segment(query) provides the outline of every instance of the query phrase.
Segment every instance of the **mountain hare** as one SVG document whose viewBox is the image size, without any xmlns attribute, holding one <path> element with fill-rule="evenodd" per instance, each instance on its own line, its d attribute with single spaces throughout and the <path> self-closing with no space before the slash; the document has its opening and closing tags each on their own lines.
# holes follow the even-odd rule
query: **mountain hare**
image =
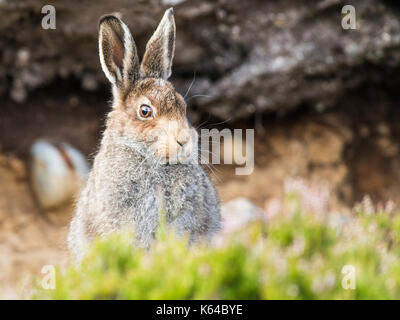
<svg viewBox="0 0 400 320">
<path fill-rule="evenodd" d="M 178 235 L 188 234 L 190 242 L 210 238 L 220 227 L 219 199 L 213 185 L 197 160 L 198 136 L 194 128 L 190 126 L 186 117 L 186 105 L 183 98 L 167 80 L 171 74 L 171 68 L 175 45 L 175 24 L 172 8 L 167 10 L 155 32 L 147 44 L 145 54 L 140 65 L 135 44 L 128 27 L 118 18 L 112 15 L 101 17 L 99 24 L 99 52 L 102 69 L 112 85 L 113 99 L 112 111 L 108 115 L 101 145 L 86 185 L 79 198 L 76 212 L 71 224 L 68 240 L 70 248 L 77 258 L 81 258 L 85 247 L 95 236 L 102 236 L 121 229 L 132 229 L 136 237 L 136 244 L 147 248 L 154 237 L 159 221 L 159 203 L 163 204 L 167 224 L 173 227 Z"/>
</svg>

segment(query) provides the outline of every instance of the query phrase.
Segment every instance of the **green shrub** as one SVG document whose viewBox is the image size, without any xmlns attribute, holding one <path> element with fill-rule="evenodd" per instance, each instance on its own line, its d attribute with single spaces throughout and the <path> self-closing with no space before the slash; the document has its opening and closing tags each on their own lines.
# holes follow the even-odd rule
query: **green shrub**
<svg viewBox="0 0 400 320">
<path fill-rule="evenodd" d="M 168 232 L 162 233 L 159 240 L 148 250 L 131 247 L 132 235 L 125 234 L 113 235 L 104 240 L 97 240 L 80 267 L 69 266 L 64 272 L 58 271 L 55 290 L 43 290 L 38 285 L 33 298 L 66 299 L 396 299 L 400 297 L 400 267 L 399 263 L 400 215 L 382 211 L 368 215 L 360 210 L 345 217 L 338 214 L 318 213 L 309 213 L 299 208 L 298 204 L 289 203 L 284 206 L 282 212 L 267 222 L 255 222 L 234 233 L 221 238 L 217 246 L 194 246 L 189 248 L 185 239 L 178 239 Z M 342 270 L 345 265 L 352 265 L 356 271 L 356 288 L 347 290 L 342 287 Z"/>
</svg>

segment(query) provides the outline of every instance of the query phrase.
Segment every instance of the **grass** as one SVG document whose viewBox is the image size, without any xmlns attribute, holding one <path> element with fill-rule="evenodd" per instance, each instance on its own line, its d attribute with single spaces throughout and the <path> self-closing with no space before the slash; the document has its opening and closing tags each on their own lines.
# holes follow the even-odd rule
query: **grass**
<svg viewBox="0 0 400 320">
<path fill-rule="evenodd" d="M 298 197 L 290 195 L 277 215 L 267 221 L 253 222 L 239 230 L 220 237 L 214 246 L 196 246 L 189 248 L 185 239 L 177 239 L 171 232 L 163 231 L 150 250 L 132 248 L 132 234 L 117 234 L 95 242 L 79 268 L 72 265 L 63 272 L 57 271 L 56 290 L 43 290 L 38 283 L 33 297 L 37 299 L 398 299 L 400 295 L 400 214 L 375 208 L 373 212 L 361 207 L 346 216 L 327 212 L 312 213 L 302 209 Z M 354 289 L 345 289 L 346 283 L 355 285 Z M 351 271 L 356 271 L 353 279 Z"/>
</svg>

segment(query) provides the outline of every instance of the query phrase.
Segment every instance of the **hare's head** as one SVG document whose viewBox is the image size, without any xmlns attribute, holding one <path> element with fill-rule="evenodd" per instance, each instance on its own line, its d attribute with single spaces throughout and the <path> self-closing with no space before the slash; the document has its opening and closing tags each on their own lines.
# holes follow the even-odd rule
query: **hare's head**
<svg viewBox="0 0 400 320">
<path fill-rule="evenodd" d="M 108 129 L 115 131 L 124 138 L 135 143 L 140 142 L 153 153 L 155 157 L 170 160 L 178 157 L 178 161 L 189 158 L 197 149 L 197 133 L 189 124 L 186 117 L 186 105 L 183 98 L 167 80 L 171 74 L 171 69 L 175 45 L 175 25 L 172 7 L 166 11 L 158 27 L 147 44 L 144 56 L 140 65 L 135 44 L 128 27 L 116 16 L 108 15 L 101 18 L 99 28 L 99 49 L 101 65 L 106 76 L 112 85 L 113 93 L 113 111 L 109 114 Z"/>
</svg>

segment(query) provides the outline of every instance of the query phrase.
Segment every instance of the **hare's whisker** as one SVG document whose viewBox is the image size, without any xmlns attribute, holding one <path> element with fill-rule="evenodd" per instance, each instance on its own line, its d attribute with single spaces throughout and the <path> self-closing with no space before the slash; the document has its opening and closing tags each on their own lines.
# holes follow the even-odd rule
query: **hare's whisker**
<svg viewBox="0 0 400 320">
<path fill-rule="evenodd" d="M 185 101 L 188 102 L 193 98 L 198 97 L 207 97 L 212 98 L 212 96 L 210 95 L 209 95 L 198 94 L 194 95 L 190 97 Z"/>
<path fill-rule="evenodd" d="M 196 77 L 196 71 L 194 71 L 194 75 L 191 83 L 188 89 L 183 98 L 185 99 L 188 94 L 190 91 L 195 81 Z"/>
<path fill-rule="evenodd" d="M 196 131 L 198 129 L 210 119 L 210 112 L 208 115 L 208 119 L 199 124 L 196 128 Z"/>
<path fill-rule="evenodd" d="M 222 182 L 221 178 L 215 173 L 215 169 L 216 171 L 215 167 L 214 170 L 209 164 L 205 164 L 205 166 L 209 169 L 211 174 L 215 177 L 218 182 Z"/>
<path fill-rule="evenodd" d="M 215 156 L 217 156 L 217 154 L 211 151 L 203 149 L 200 150 L 201 154 L 205 152 L 209 152 L 207 153 Z"/>
<path fill-rule="evenodd" d="M 215 123 L 209 124 L 209 126 L 214 125 L 212 126 L 223 124 L 228 122 L 232 120 L 232 117 L 229 118 L 223 121 Z"/>
</svg>

